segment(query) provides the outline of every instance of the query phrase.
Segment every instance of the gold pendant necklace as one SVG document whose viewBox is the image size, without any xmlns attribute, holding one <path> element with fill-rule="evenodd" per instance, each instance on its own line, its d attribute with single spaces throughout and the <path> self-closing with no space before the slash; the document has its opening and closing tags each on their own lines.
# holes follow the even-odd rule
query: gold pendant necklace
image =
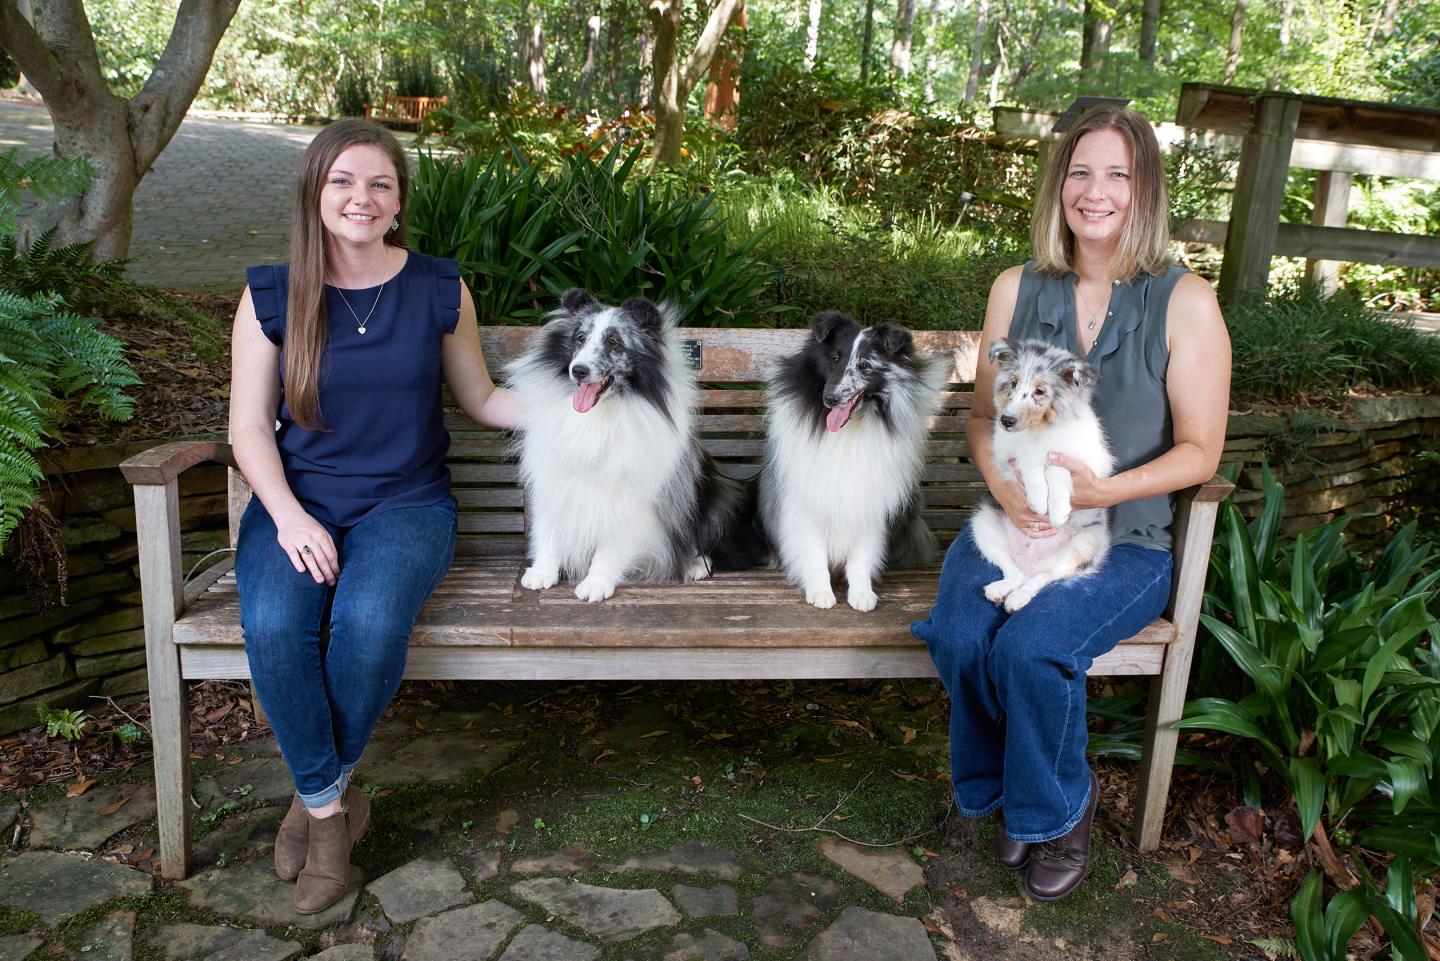
<svg viewBox="0 0 1440 961">
<path fill-rule="evenodd" d="M 334 288 L 357 323 L 357 332 L 363 336 L 366 332 L 368 322 L 373 315 L 383 294 L 386 283 L 382 283 L 370 310 L 368 311 L 363 321 L 348 302 L 339 286 Z"/>
</svg>

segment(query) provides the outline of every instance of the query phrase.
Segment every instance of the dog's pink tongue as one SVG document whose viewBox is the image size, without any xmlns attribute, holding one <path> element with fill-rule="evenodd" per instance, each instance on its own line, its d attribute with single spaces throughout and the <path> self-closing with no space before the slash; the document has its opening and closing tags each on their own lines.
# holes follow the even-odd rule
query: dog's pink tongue
<svg viewBox="0 0 1440 961">
<path fill-rule="evenodd" d="M 582 413 L 587 412 L 595 406 L 602 386 L 602 382 L 582 383 L 577 388 L 572 399 L 574 410 Z"/>
<path fill-rule="evenodd" d="M 850 401 L 841 406 L 833 408 L 828 412 L 826 419 L 827 429 L 831 432 L 835 432 L 841 429 L 848 421 L 854 409 L 863 396 L 863 392 L 857 392 Z"/>
</svg>

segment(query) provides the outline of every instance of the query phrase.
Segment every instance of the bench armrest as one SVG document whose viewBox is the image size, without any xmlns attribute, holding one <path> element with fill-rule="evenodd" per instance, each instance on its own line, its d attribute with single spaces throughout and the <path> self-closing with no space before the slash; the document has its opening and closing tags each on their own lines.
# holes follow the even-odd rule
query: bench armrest
<svg viewBox="0 0 1440 961">
<path fill-rule="evenodd" d="M 214 461 L 238 469 L 230 443 L 211 441 L 184 441 L 157 446 L 132 457 L 119 466 L 125 478 L 133 485 L 163 485 L 173 480 L 186 470 L 206 461 Z"/>
<path fill-rule="evenodd" d="M 1178 495 L 1193 502 L 1210 503 L 1218 503 L 1224 500 L 1233 492 L 1235 485 L 1217 472 L 1209 481 L 1183 491 Z"/>
</svg>

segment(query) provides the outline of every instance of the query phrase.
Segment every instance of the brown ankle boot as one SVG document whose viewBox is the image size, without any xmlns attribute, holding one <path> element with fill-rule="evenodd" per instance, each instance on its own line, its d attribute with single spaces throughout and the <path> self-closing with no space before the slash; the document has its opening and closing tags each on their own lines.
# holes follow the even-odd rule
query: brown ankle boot
<svg viewBox="0 0 1440 961">
<path fill-rule="evenodd" d="M 1090 797 L 1082 818 L 1068 834 L 1056 839 L 1032 845 L 1031 854 L 1022 874 L 1022 887 L 1027 895 L 1037 901 L 1057 901 L 1069 895 L 1083 880 L 1088 872 L 1091 843 L 1091 831 L 1098 804 L 1098 783 L 1092 771 L 1090 778 Z"/>
<path fill-rule="evenodd" d="M 1011 870 L 1019 870 L 1024 867 L 1030 856 L 1031 844 L 1013 840 L 1007 835 L 1003 815 L 997 814 L 994 841 L 994 849 L 997 856 L 1003 866 Z"/>
<path fill-rule="evenodd" d="M 305 864 L 308 842 L 308 820 L 303 803 L 297 794 L 293 800 L 276 836 L 274 848 L 274 866 L 277 876 L 283 880 L 292 881 L 298 877 Z"/>
<path fill-rule="evenodd" d="M 350 875 L 350 855 L 354 844 L 369 825 L 369 798 L 356 787 L 343 795 L 346 805 L 340 813 L 326 818 L 317 818 L 307 812 L 309 837 L 305 865 L 299 876 L 294 895 L 294 909 L 299 914 L 314 914 L 323 911 L 341 899 L 348 890 Z"/>
</svg>

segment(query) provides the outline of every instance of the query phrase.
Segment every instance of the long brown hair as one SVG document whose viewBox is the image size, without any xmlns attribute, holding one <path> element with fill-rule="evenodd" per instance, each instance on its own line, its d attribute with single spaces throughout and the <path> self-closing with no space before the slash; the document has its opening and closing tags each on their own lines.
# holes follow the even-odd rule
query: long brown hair
<svg viewBox="0 0 1440 961">
<path fill-rule="evenodd" d="M 298 425 L 309 430 L 323 429 L 318 393 L 320 370 L 328 339 L 328 322 L 324 286 L 327 271 L 325 231 L 320 214 L 320 197 L 332 165 L 343 151 L 354 145 L 374 145 L 387 153 L 395 166 L 400 204 L 400 226 L 384 235 L 385 244 L 404 248 L 404 211 L 408 196 L 408 170 L 403 150 L 391 131 L 365 120 L 345 119 L 326 126 L 312 141 L 305 152 L 295 190 L 290 239 L 289 283 L 286 315 L 284 388 L 291 416 Z"/>
<path fill-rule="evenodd" d="M 1074 236 L 1065 219 L 1061 194 L 1079 138 L 1092 131 L 1114 129 L 1126 140 L 1130 148 L 1132 193 L 1130 209 L 1111 264 L 1117 279 L 1127 280 L 1142 271 L 1159 277 L 1169 264 L 1169 208 L 1164 167 L 1155 133 L 1149 121 L 1136 111 L 1103 104 L 1085 112 L 1057 145 L 1037 196 L 1032 224 L 1032 253 L 1040 272 L 1059 276 L 1068 272 L 1073 265 Z"/>
</svg>

